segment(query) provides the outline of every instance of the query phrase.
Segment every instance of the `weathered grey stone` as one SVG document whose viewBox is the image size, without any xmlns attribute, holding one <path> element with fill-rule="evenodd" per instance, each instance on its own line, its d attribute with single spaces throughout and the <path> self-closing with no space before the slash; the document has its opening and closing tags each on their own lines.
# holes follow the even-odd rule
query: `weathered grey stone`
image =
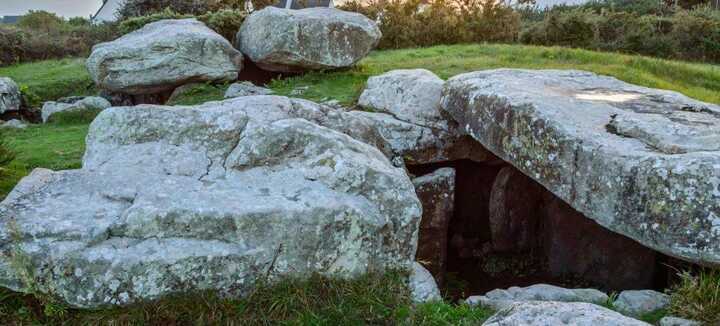
<svg viewBox="0 0 720 326">
<path fill-rule="evenodd" d="M 543 228 L 544 248 L 547 258 L 547 266 L 550 274 L 556 277 L 572 277 L 578 279 L 613 290 L 648 288 L 654 286 L 658 270 L 658 261 L 660 254 L 622 235 L 610 231 L 575 210 L 562 200 L 555 197 L 546 204 Z"/>
<path fill-rule="evenodd" d="M 262 69 L 279 72 L 300 72 L 310 70 L 320 70 L 350 67 L 363 58 L 376 46 L 382 35 L 376 23 L 361 14 L 342 11 L 334 8 L 311 8 L 299 10 L 280 9 L 271 6 L 262 10 L 256 11 L 246 18 L 237 36 L 239 44 L 238 48 Z"/>
<path fill-rule="evenodd" d="M 232 98 L 245 96 L 262 95 L 270 95 L 274 93 L 273 91 L 267 88 L 256 86 L 250 82 L 238 82 L 240 83 L 235 83 L 229 86 L 224 96 L 226 98 Z"/>
<path fill-rule="evenodd" d="M 505 309 L 513 305 L 518 302 L 539 301 L 572 302 L 579 302 L 599 304 L 603 304 L 607 302 L 608 296 L 603 292 L 593 289 L 568 289 L 545 284 L 537 284 L 525 288 L 513 287 L 506 290 L 499 289 L 489 292 L 483 296 L 473 296 L 467 299 L 466 303 L 473 306 L 479 305 L 497 310 Z"/>
<path fill-rule="evenodd" d="M 272 280 L 288 275 L 300 277 L 315 273 L 349 277 L 372 270 L 411 268 L 414 259 L 421 208 L 411 182 L 402 168 L 395 168 L 379 150 L 343 134 L 308 121 L 323 118 L 323 112 L 284 97 L 254 96 L 190 107 L 149 106 L 115 107 L 103 111 L 91 125 L 82 169 L 56 172 L 39 169 L 23 180 L 0 206 L 0 251 L 7 255 L 0 256 L 0 286 L 22 291 L 27 280 L 13 262 L 24 261 L 36 287 L 76 307 L 123 305 L 177 293 L 210 290 L 229 295 L 242 295 L 251 290 L 255 280 L 266 275 Z"/>
<path fill-rule="evenodd" d="M 420 263 L 415 262 L 410 276 L 409 285 L 411 292 L 413 302 L 418 303 L 422 303 L 438 301 L 442 301 L 441 295 L 435 280 L 428 270 L 423 267 Z"/>
<path fill-rule="evenodd" d="M 444 81 L 430 71 L 423 69 L 415 69 L 413 70 L 394 70 L 387 73 L 369 78 L 365 89 L 358 100 L 358 105 L 375 111 L 389 114 L 400 120 L 430 128 L 448 130 L 448 120 L 441 115 L 440 101 L 442 96 Z"/>
<path fill-rule="evenodd" d="M 627 317 L 606 308 L 597 305 L 586 303 L 542 302 L 524 302 L 515 304 L 508 308 L 501 310 L 483 324 L 485 326 L 538 326 L 561 325 L 586 326 L 595 326 L 599 325 L 608 326 L 646 326 L 651 325 L 644 322 Z"/>
<path fill-rule="evenodd" d="M 16 119 L 11 119 L 13 120 L 5 121 L 7 122 L 0 121 L 0 129 L 25 129 L 29 126 L 26 123 L 20 120 Z"/>
<path fill-rule="evenodd" d="M 508 251 L 522 252 L 537 247 L 539 241 L 538 237 L 540 233 L 541 210 L 544 190 L 541 186 L 511 166 L 507 166 L 500 171 L 493 185 L 489 203 L 489 221 L 492 243 L 495 250 L 503 252 Z"/>
<path fill-rule="evenodd" d="M 719 122 L 720 108 L 716 105 L 700 102 L 672 92 L 634 86 L 615 79 L 578 71 L 537 71 L 501 69 L 459 75 L 446 82 L 442 106 L 466 132 L 494 153 L 540 183 L 574 208 L 606 228 L 634 239 L 646 246 L 675 257 L 701 264 L 716 265 L 720 263 L 720 155 L 708 145 Z M 663 128 L 652 129 L 660 119 L 664 121 Z M 698 136 L 680 141 L 682 135 Z"/>
<path fill-rule="evenodd" d="M 455 168 L 442 168 L 428 175 L 413 179 L 414 186 L 423 208 L 423 213 L 420 225 L 418 245 L 416 260 L 426 263 L 427 268 L 440 285 L 444 284 L 444 278 L 447 267 L 448 232 L 449 224 L 454 212 L 455 190 Z"/>
<path fill-rule="evenodd" d="M 191 83 L 189 84 L 185 84 L 174 89 L 173 91 L 167 100 L 167 103 L 172 103 L 176 101 L 183 96 L 188 94 L 193 91 L 193 90 L 202 86 L 204 84 L 198 83 Z M 143 103 L 146 104 L 150 104 L 148 103 Z"/>
<path fill-rule="evenodd" d="M 651 313 L 668 307 L 670 303 L 670 298 L 668 295 L 652 290 L 628 290 L 620 293 L 614 305 L 621 313 L 632 316 L 640 316 L 644 314 Z"/>
<path fill-rule="evenodd" d="M 19 87 L 12 79 L 5 77 L 0 77 L 0 114 L 10 111 L 17 111 L 21 109 L 22 99 Z"/>
<path fill-rule="evenodd" d="M 108 91 L 135 95 L 152 94 L 171 91 L 182 85 L 195 82 L 223 82 L 236 80 L 242 67 L 243 56 L 224 38 L 195 19 L 184 19 L 180 20 L 163 20 L 149 24 L 114 41 L 95 45 L 86 63 L 90 75 L 99 87 Z"/>
<path fill-rule="evenodd" d="M 477 143 L 457 132 L 455 126 L 442 112 L 440 105 L 444 81 L 429 71 L 422 69 L 416 70 L 395 70 L 369 79 L 367 85 L 358 102 L 360 107 L 372 111 L 366 116 L 377 117 L 384 115 L 391 116 L 394 123 L 382 123 L 387 126 L 394 126 L 388 131 L 395 134 L 399 133 L 399 128 L 407 130 L 400 132 L 407 137 L 391 137 L 396 139 L 396 148 L 402 147 L 412 149 L 413 154 L 406 157 L 406 164 L 423 164 L 464 159 L 470 159 L 480 162 L 489 160 L 495 157 Z"/>
<path fill-rule="evenodd" d="M 42 108 L 42 119 L 45 124 L 51 119 L 53 115 L 61 113 L 80 112 L 100 112 L 112 106 L 109 101 L 101 97 L 86 97 L 84 98 L 76 98 L 68 100 L 64 102 L 52 102 L 54 101 L 45 102 Z"/>
<path fill-rule="evenodd" d="M 342 114 L 343 118 L 336 127 L 351 135 L 361 135 L 367 139 L 374 139 L 373 144 L 382 149 L 389 155 L 402 157 L 407 164 L 426 164 L 467 158 L 479 162 L 487 161 L 495 158 L 492 154 L 470 138 L 454 136 L 448 132 L 429 128 L 397 119 L 389 114 L 359 111 L 350 111 Z"/>
<path fill-rule="evenodd" d="M 669 317 L 664 317 L 659 321 L 658 326 L 701 326 L 701 323 L 691 320 L 675 317 L 667 316 Z"/>
</svg>

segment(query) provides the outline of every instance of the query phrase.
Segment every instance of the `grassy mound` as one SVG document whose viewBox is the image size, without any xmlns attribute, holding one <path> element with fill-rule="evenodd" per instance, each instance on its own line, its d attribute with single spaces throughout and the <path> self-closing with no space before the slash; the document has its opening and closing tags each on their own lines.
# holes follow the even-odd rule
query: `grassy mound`
<svg viewBox="0 0 720 326">
<path fill-rule="evenodd" d="M 0 319 L 11 324 L 76 325 L 368 325 L 398 324 L 403 325 L 478 325 L 491 316 L 491 311 L 480 308 L 472 308 L 466 305 L 455 306 L 442 303 L 430 303 L 417 306 L 411 306 L 408 290 L 404 283 L 405 274 L 401 272 L 390 272 L 383 274 L 368 274 L 352 280 L 343 280 L 315 275 L 306 280 L 288 279 L 274 285 L 261 284 L 244 299 L 225 299 L 209 293 L 173 297 L 119 309 L 97 310 L 75 310 L 31 296 L 25 296 L 0 289 Z"/>
</svg>

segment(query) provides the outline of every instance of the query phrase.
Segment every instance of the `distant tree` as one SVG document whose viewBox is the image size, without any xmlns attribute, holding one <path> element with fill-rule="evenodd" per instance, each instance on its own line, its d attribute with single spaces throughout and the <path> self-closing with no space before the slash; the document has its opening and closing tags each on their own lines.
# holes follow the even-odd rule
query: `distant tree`
<svg viewBox="0 0 720 326">
<path fill-rule="evenodd" d="M 53 13 L 45 11 L 31 11 L 21 18 L 18 23 L 18 26 L 22 28 L 49 33 L 56 30 L 61 27 L 64 22 L 62 18 Z"/>
<path fill-rule="evenodd" d="M 163 11 L 167 9 L 179 14 L 199 15 L 224 9 L 245 10 L 246 0 L 128 0 L 123 8 L 118 11 L 118 15 L 121 20 L 129 18 L 149 15 Z M 253 0 L 252 2 L 254 9 L 258 10 L 274 3 L 274 0 Z"/>
<path fill-rule="evenodd" d="M 663 0 L 668 5 L 673 6 L 677 6 L 685 8 L 691 8 L 700 5 L 710 5 L 716 8 L 720 8 L 720 0 Z"/>
<path fill-rule="evenodd" d="M 90 19 L 82 17 L 74 17 L 67 20 L 68 24 L 74 26 L 87 26 L 91 25 L 91 23 Z"/>
</svg>

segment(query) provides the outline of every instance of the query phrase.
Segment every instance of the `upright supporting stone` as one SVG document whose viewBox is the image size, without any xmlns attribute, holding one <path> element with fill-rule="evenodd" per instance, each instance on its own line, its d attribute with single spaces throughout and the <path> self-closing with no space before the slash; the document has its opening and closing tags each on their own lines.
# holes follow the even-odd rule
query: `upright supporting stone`
<svg viewBox="0 0 720 326">
<path fill-rule="evenodd" d="M 542 197 L 544 189 L 538 184 L 510 165 L 500 171 L 494 183 L 489 202 L 489 218 L 493 248 L 498 251 L 526 251 L 536 246 L 537 242 L 541 217 Z"/>
<path fill-rule="evenodd" d="M 558 277 L 570 275 L 598 284 L 602 284 L 612 290 L 652 288 L 656 269 L 657 253 L 624 236 L 608 231 L 593 221 L 587 218 L 559 199 L 555 198 L 546 207 L 546 221 L 545 226 L 546 252 L 548 259 L 550 273 Z"/>
<path fill-rule="evenodd" d="M 426 267 L 435 278 L 440 285 L 444 284 L 444 275 L 446 271 L 448 232 L 449 223 L 453 215 L 454 210 L 455 170 L 451 168 L 443 168 L 431 174 L 414 179 L 413 183 L 423 208 L 423 214 L 420 226 L 417 256 L 418 261 L 426 262 Z"/>
</svg>

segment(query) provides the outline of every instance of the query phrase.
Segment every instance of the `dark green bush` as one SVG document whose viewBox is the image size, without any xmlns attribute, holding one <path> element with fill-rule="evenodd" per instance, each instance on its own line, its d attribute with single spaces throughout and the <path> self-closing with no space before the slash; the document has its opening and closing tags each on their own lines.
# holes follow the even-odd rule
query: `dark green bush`
<svg viewBox="0 0 720 326">
<path fill-rule="evenodd" d="M 23 45 L 24 36 L 22 31 L 16 28 L 0 25 L 0 66 L 13 64 L 22 61 Z"/>
<path fill-rule="evenodd" d="M 677 9 L 670 15 L 664 16 L 651 14 L 647 15 L 623 11 L 598 11 L 582 8 L 577 8 L 570 10 L 552 10 L 547 13 L 542 21 L 527 24 L 520 35 L 520 42 L 527 44 L 551 46 L 555 45 L 586 48 L 596 50 L 622 52 L 667 58 L 713 62 L 720 62 L 720 12 L 707 7 L 699 7 L 692 10 Z"/>
<path fill-rule="evenodd" d="M 50 13 L 42 11 L 34 11 L 23 17 L 16 26 L 0 26 L 0 66 L 4 66 L 18 63 L 57 58 L 84 56 L 88 55 L 93 45 L 114 39 L 118 36 L 114 24 L 103 24 L 93 25 L 86 19 L 76 18 L 69 21 Z"/>
<path fill-rule="evenodd" d="M 512 9 L 501 2 L 482 0 L 441 0 L 427 1 L 415 0 L 403 1 L 397 0 L 368 2 L 359 0 L 354 0 L 344 4 L 340 9 L 362 13 L 369 18 L 379 21 L 383 37 L 378 47 L 382 49 L 391 49 L 449 44 L 479 42 L 512 42 L 516 40 L 520 25 L 520 15 Z"/>
<path fill-rule="evenodd" d="M 670 36 L 675 42 L 675 47 L 682 53 L 678 53 L 677 57 L 686 58 L 717 63 L 720 62 L 720 11 L 714 10 L 707 6 L 703 6 L 690 11 L 680 10 L 673 18 L 673 26 Z"/>
<path fill-rule="evenodd" d="M 120 33 L 125 34 L 137 30 L 150 23 L 166 19 L 196 18 L 204 23 L 210 28 L 214 30 L 232 42 L 234 42 L 235 36 L 247 15 L 245 11 L 232 9 L 224 9 L 214 12 L 209 12 L 202 15 L 196 16 L 189 14 L 184 14 L 176 12 L 170 9 L 165 10 L 148 15 L 130 18 L 121 22 L 119 27 Z"/>
<path fill-rule="evenodd" d="M 178 19 L 191 18 L 195 16 L 188 14 L 181 14 L 170 9 L 167 9 L 162 11 L 147 15 L 134 17 L 123 20 L 119 25 L 120 34 L 126 34 L 137 30 L 150 23 L 166 19 Z"/>
<path fill-rule="evenodd" d="M 135 17 L 147 16 L 168 10 L 179 14 L 186 15 L 200 16 L 210 12 L 214 12 L 226 9 L 239 10 L 244 9 L 245 0 L 128 0 L 123 8 L 117 13 L 121 20 L 124 20 Z M 275 2 L 272 0 L 253 0 L 254 7 L 259 10 Z"/>
</svg>

